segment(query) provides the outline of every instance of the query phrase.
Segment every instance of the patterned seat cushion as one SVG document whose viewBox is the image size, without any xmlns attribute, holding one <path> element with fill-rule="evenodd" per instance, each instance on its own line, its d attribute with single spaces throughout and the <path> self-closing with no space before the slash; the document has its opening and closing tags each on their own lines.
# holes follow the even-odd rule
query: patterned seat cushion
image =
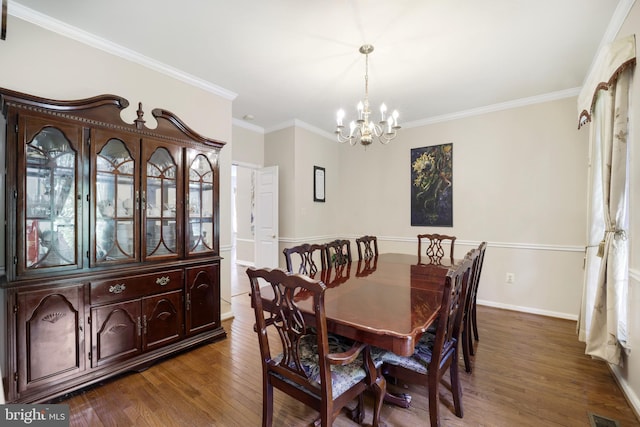
<svg viewBox="0 0 640 427">
<path fill-rule="evenodd" d="M 334 399 L 336 398 L 366 377 L 366 373 L 363 367 L 362 353 L 352 363 L 345 365 L 331 365 L 332 392 Z M 320 386 L 320 369 L 318 363 L 318 352 L 317 339 L 316 335 L 308 334 L 300 339 L 299 348 L 300 362 L 311 384 L 319 388 Z M 352 344 L 348 340 L 338 336 L 329 335 L 329 353 L 339 353 L 344 352 L 350 349 Z M 282 353 L 276 357 L 274 361 L 279 364 L 282 359 Z M 297 387 L 297 385 L 278 375 L 274 374 L 286 381 Z"/>
<path fill-rule="evenodd" d="M 427 331 L 421 337 L 416 344 L 414 354 L 408 357 L 404 356 L 400 356 L 392 352 L 378 348 L 372 349 L 372 356 L 376 365 L 377 366 L 384 363 L 403 367 L 419 373 L 427 374 L 428 366 L 431 361 L 433 345 L 435 339 L 435 335 Z"/>
</svg>

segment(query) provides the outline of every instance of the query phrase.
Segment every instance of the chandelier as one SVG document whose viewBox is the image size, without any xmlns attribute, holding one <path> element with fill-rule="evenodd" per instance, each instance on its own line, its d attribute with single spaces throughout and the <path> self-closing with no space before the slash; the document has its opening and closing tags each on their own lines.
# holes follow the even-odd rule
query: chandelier
<svg viewBox="0 0 640 427">
<path fill-rule="evenodd" d="M 345 127 L 343 121 L 345 114 L 344 110 L 340 109 L 337 113 L 337 126 L 335 132 L 338 141 L 343 143 L 348 141 L 352 147 L 359 142 L 366 147 L 372 143 L 374 138 L 378 139 L 380 143 L 387 144 L 397 136 L 397 130 L 401 128 L 398 124 L 398 111 L 394 110 L 390 115 L 386 115 L 387 107 L 383 102 L 380 107 L 380 111 L 381 117 L 378 123 L 369 120 L 371 113 L 368 96 L 368 56 L 374 49 L 373 45 L 365 44 L 359 48 L 359 52 L 365 55 L 366 66 L 365 73 L 365 94 L 364 101 L 360 101 L 357 106 L 357 111 L 358 115 L 357 120 L 351 121 L 348 135 L 344 134 Z"/>
</svg>

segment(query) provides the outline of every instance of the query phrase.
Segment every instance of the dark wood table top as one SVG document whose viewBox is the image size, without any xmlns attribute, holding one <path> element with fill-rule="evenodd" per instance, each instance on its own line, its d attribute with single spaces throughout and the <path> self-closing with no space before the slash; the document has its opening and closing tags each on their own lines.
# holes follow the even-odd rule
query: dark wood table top
<svg viewBox="0 0 640 427">
<path fill-rule="evenodd" d="M 369 261 L 355 261 L 340 268 L 333 268 L 319 272 L 315 277 L 322 280 L 328 287 L 325 296 L 325 309 L 329 331 L 406 356 L 413 354 L 416 340 L 436 319 L 440 306 L 445 277 L 448 270 L 448 265 L 434 265 L 418 264 L 418 257 L 404 254 L 382 254 Z M 295 301 L 303 311 L 311 311 L 311 298 L 300 295 Z"/>
</svg>

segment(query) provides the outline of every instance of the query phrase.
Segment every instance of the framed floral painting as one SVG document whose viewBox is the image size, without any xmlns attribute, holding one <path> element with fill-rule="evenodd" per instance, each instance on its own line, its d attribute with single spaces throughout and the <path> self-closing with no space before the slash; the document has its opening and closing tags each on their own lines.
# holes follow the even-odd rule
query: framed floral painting
<svg viewBox="0 0 640 427">
<path fill-rule="evenodd" d="M 453 227 L 453 211 L 452 207 L 453 193 L 452 174 L 453 143 L 434 146 L 411 149 L 411 226 L 438 226 Z"/>
</svg>

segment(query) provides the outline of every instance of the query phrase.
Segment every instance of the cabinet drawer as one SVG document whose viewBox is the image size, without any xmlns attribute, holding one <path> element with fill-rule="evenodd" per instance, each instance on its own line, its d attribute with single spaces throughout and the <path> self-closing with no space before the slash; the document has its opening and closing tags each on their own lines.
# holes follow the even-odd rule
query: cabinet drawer
<svg viewBox="0 0 640 427">
<path fill-rule="evenodd" d="M 122 277 L 110 280 L 91 282 L 91 304 L 93 305 L 136 298 L 156 293 L 182 289 L 183 283 L 183 270 L 179 269 L 148 274 Z"/>
</svg>

